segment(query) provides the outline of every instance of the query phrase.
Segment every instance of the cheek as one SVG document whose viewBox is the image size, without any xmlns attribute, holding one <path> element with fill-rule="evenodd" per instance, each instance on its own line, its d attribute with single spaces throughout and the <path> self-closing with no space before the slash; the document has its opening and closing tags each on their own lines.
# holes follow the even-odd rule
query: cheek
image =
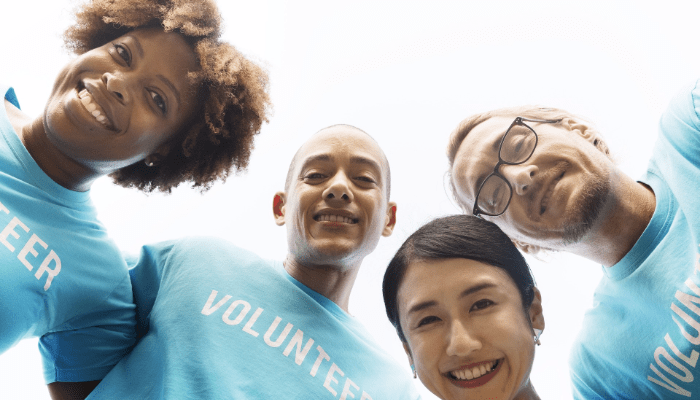
<svg viewBox="0 0 700 400">
<path fill-rule="evenodd" d="M 438 365 L 443 353 L 443 347 L 440 338 L 435 335 L 430 335 L 424 334 L 419 337 L 411 337 L 413 360 L 417 369 L 425 374 L 432 375 L 438 375 Z"/>
</svg>

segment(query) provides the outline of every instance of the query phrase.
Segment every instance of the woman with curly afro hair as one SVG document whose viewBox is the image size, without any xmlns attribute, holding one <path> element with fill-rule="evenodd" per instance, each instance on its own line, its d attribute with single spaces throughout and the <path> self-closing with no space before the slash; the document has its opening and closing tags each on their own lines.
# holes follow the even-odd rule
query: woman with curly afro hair
<svg viewBox="0 0 700 400">
<path fill-rule="evenodd" d="M 96 218 L 96 213 L 88 192 L 95 179 L 109 174 L 117 184 L 148 192 L 156 190 L 167 192 L 184 182 L 204 192 L 215 180 L 224 180 L 232 170 L 245 170 L 253 145 L 253 138 L 267 119 L 270 106 L 267 73 L 220 38 L 221 17 L 214 1 L 206 0 L 92 0 L 77 8 L 76 23 L 65 32 L 66 47 L 78 55 L 58 75 L 43 114 L 33 119 L 22 112 L 13 88 L 1 86 L 5 104 L 0 109 L 0 269 L 4 271 L 0 283 L 0 354 L 25 337 L 39 337 L 49 391 L 54 398 L 84 398 L 135 342 L 133 295 L 125 261 Z"/>
</svg>

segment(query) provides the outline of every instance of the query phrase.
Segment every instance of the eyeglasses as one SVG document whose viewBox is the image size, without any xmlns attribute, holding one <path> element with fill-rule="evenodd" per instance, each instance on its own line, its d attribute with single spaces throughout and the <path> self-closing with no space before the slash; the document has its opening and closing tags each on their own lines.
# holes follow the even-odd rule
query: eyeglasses
<svg viewBox="0 0 700 400">
<path fill-rule="evenodd" d="M 499 216 L 505 212 L 512 198 L 512 187 L 508 180 L 497 171 L 501 165 L 517 165 L 526 162 L 532 155 L 537 145 L 538 137 L 535 131 L 522 121 L 544 123 L 556 123 L 561 120 L 541 120 L 516 117 L 502 137 L 498 151 L 499 160 L 491 174 L 487 176 L 478 189 L 472 213 L 475 217 L 480 215 Z"/>
</svg>

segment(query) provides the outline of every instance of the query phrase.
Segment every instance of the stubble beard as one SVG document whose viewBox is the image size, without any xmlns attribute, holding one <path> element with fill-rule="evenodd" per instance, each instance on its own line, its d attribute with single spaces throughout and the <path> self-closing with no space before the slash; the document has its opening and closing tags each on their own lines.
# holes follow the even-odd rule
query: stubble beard
<svg viewBox="0 0 700 400">
<path fill-rule="evenodd" d="M 569 245 L 579 243 L 589 233 L 600 216 L 607 202 L 611 184 L 608 179 L 597 177 L 586 183 L 581 195 L 581 200 L 567 217 L 564 222 L 564 232 L 562 236 L 562 245 Z"/>
</svg>

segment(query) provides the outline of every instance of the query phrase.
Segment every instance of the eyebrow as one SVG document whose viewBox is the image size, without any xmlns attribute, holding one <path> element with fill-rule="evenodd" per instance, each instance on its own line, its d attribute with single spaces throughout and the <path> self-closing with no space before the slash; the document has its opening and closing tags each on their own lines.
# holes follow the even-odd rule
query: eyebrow
<svg viewBox="0 0 700 400">
<path fill-rule="evenodd" d="M 170 80 L 165 77 L 165 76 L 159 74 L 157 75 L 156 75 L 165 85 L 169 87 L 174 94 L 177 108 L 179 108 L 180 102 L 180 93 Z"/>
<path fill-rule="evenodd" d="M 354 164 L 361 164 L 369 166 L 369 167 L 374 169 L 379 172 L 383 171 L 379 164 L 375 161 L 371 159 L 359 156 L 353 156 L 355 157 L 351 157 L 350 162 Z"/>
<path fill-rule="evenodd" d="M 129 34 L 125 36 L 131 38 L 134 42 L 136 49 L 140 58 L 143 58 L 144 54 L 143 49 L 138 39 L 134 36 Z"/>
<path fill-rule="evenodd" d="M 317 155 L 313 155 L 305 159 L 303 164 L 302 165 L 301 169 L 302 171 L 310 164 L 317 162 L 326 162 L 331 161 L 331 157 L 327 154 L 319 154 Z"/>
<path fill-rule="evenodd" d="M 473 194 L 476 198 L 476 192 L 481 185 L 482 185 L 484 181 L 487 176 L 494 172 L 494 168 L 492 166 L 487 172 L 487 173 L 479 175 L 476 180 L 476 184 L 475 186 L 476 190 Z M 499 148 L 502 138 L 503 140 L 503 133 L 497 140 L 493 141 L 490 147 L 491 152 L 497 153 L 497 157 L 498 155 Z M 496 164 L 493 164 L 495 168 Z M 497 162 L 498 164 L 498 159 Z"/>
<path fill-rule="evenodd" d="M 379 172 L 383 171 L 382 170 L 379 164 L 375 161 L 371 159 L 365 157 L 359 156 L 354 156 L 349 159 L 352 164 L 359 164 L 366 165 L 374 169 Z M 306 159 L 302 165 L 302 170 L 312 163 L 317 162 L 327 162 L 332 161 L 332 157 L 327 154 L 319 154 L 317 155 L 313 155 Z"/>
<path fill-rule="evenodd" d="M 459 297 L 460 299 L 468 296 L 474 293 L 487 289 L 496 287 L 496 285 L 490 282 L 486 282 L 471 287 L 467 289 L 460 293 Z M 437 301 L 431 300 L 429 301 L 422 302 L 413 306 L 407 311 L 407 315 L 432 307 L 437 305 Z"/>
<path fill-rule="evenodd" d="M 179 110 L 180 102 L 180 93 L 171 81 L 162 75 L 158 74 L 157 77 L 167 86 L 168 86 L 175 96 L 176 106 Z M 140 59 L 144 57 L 144 51 L 142 47 L 138 38 L 133 35 L 125 35 L 132 39 L 134 44 Z"/>
</svg>

